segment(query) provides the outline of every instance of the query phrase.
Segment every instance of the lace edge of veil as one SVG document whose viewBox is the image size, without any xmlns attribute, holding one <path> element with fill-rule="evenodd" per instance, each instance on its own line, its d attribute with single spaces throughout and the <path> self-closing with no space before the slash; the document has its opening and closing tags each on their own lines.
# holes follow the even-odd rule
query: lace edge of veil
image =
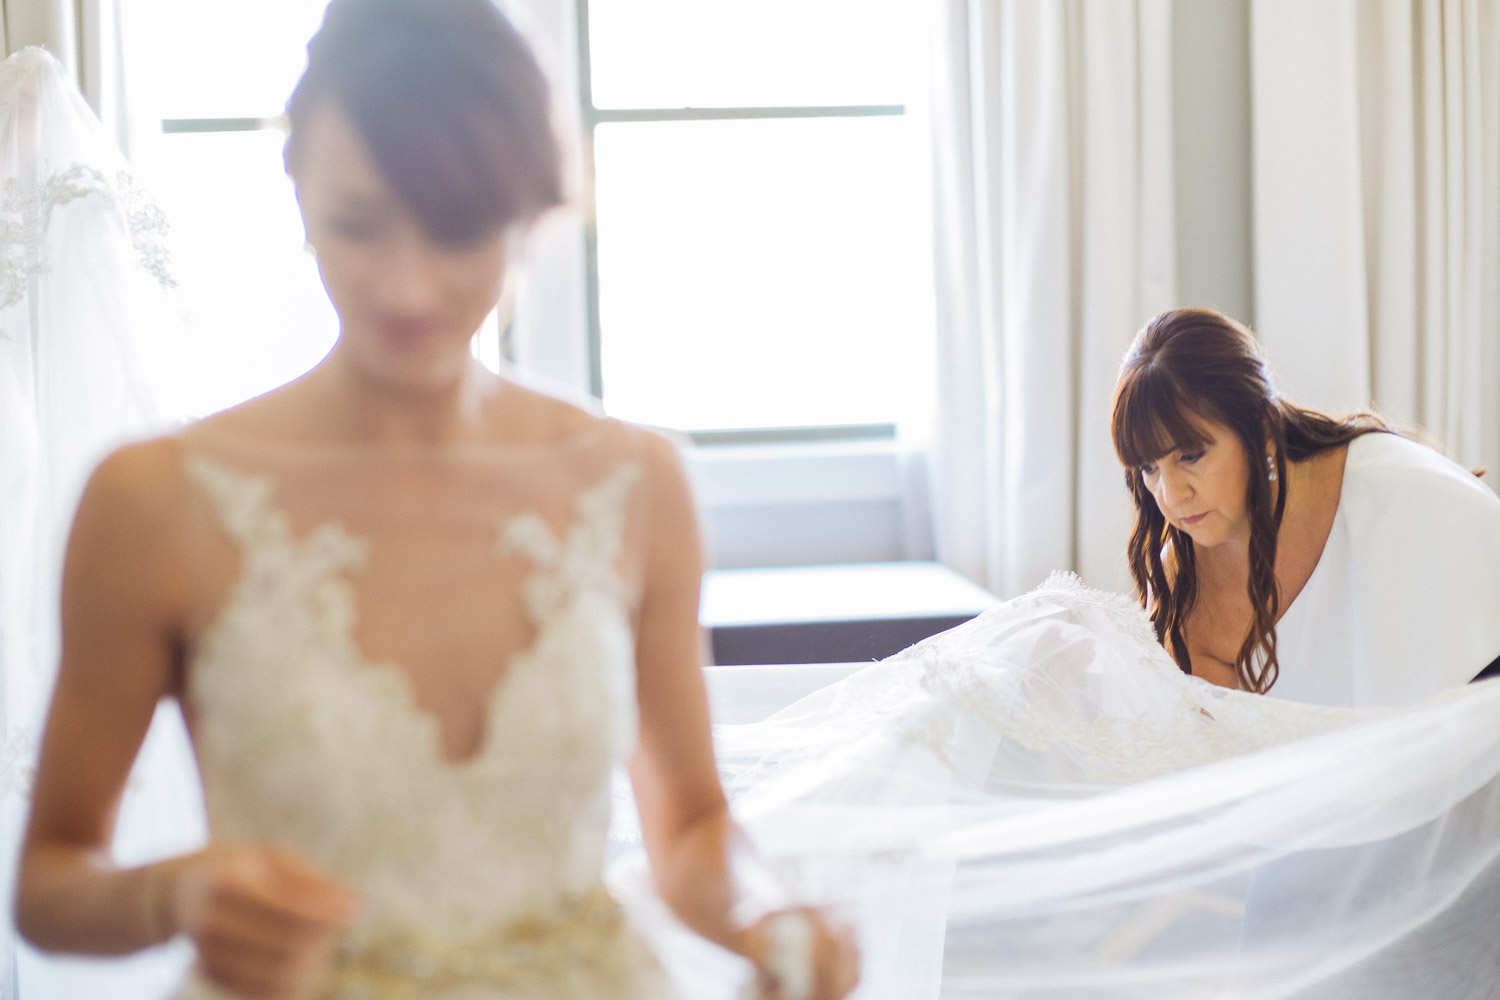
<svg viewBox="0 0 1500 1000">
<path fill-rule="evenodd" d="M 55 210 L 83 198 L 97 195 L 128 236 L 136 266 L 165 290 L 178 286 L 166 240 L 170 228 L 165 213 L 141 185 L 122 157 L 110 149 L 93 164 L 76 159 L 29 183 L 15 175 L 13 163 L 0 187 L 0 297 L 0 310 L 14 306 L 26 296 L 32 278 L 46 270 L 41 250 Z M 22 102 L 50 87 L 57 98 L 46 103 L 59 108 L 66 108 L 83 118 L 84 131 L 97 134 L 103 144 L 102 127 L 76 92 L 60 63 L 41 47 L 27 47 L 0 62 L 0 122 L 13 122 L 22 115 Z"/>
</svg>

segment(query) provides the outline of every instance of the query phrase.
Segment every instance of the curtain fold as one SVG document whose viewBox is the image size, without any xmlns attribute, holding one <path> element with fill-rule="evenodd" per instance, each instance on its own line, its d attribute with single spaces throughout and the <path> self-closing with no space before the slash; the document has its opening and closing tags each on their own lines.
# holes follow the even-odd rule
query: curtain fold
<svg viewBox="0 0 1500 1000">
<path fill-rule="evenodd" d="M 1277 365 L 1284 390 L 1297 401 L 1337 409 L 1374 406 L 1398 424 L 1419 427 L 1459 462 L 1500 475 L 1500 0 L 1257 0 L 1251 7 L 1257 329 Z"/>
<path fill-rule="evenodd" d="M 1073 568 L 1094 586 L 1129 587 L 1123 561 L 1130 507 L 1109 438 L 1108 411 L 1119 360 L 1135 331 L 1153 313 L 1174 304 L 1176 286 L 1170 88 L 1171 0 L 1098 3 L 1085 0 L 947 0 L 937 5 L 934 105 L 939 417 L 932 447 L 934 524 L 938 558 L 1005 597 L 1023 592 L 1057 568 Z"/>
</svg>

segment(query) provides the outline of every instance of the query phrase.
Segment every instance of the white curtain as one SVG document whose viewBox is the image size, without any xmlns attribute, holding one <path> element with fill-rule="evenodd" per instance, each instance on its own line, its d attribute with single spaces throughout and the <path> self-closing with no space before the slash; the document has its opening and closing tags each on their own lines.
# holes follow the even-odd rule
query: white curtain
<svg viewBox="0 0 1500 1000">
<path fill-rule="evenodd" d="M 1073 568 L 1096 587 L 1129 589 L 1123 558 L 1131 508 L 1109 438 L 1108 411 L 1119 361 L 1132 336 L 1149 316 L 1176 303 L 1170 76 L 1171 0 L 940 0 L 934 87 L 935 195 L 940 409 L 933 447 L 933 514 L 938 558 L 1003 596 L 1018 595 L 1058 568 Z"/>
<path fill-rule="evenodd" d="M 1489 469 L 1489 483 L 1500 482 L 1500 0 L 1256 0 L 1251 9 L 1257 326 L 1288 397 L 1335 410 L 1373 405 L 1399 424 L 1418 426 L 1460 463 Z"/>
</svg>

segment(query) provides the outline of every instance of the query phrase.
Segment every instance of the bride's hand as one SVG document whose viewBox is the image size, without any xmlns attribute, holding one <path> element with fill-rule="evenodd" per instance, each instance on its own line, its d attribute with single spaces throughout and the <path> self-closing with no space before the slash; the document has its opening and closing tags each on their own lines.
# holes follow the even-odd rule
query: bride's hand
<svg viewBox="0 0 1500 1000">
<path fill-rule="evenodd" d="M 285 853 L 260 847 L 215 845 L 191 855 L 160 864 L 153 873 L 147 896 L 148 913 L 164 932 L 187 934 L 196 945 L 200 972 L 213 983 L 249 1000 L 287 1000 L 303 995 L 325 972 L 339 935 L 354 918 L 358 904 L 354 893 L 326 879 L 303 862 Z"/>
<path fill-rule="evenodd" d="M 859 955 L 851 928 L 832 919 L 826 912 L 809 907 L 771 912 L 745 931 L 748 956 L 755 965 L 759 1000 L 840 1000 L 853 990 L 859 979 Z"/>
</svg>

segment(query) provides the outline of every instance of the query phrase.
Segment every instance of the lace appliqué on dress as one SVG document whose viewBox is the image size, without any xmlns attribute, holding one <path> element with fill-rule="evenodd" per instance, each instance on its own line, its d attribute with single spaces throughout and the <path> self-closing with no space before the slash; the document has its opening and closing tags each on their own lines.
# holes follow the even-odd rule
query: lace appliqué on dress
<svg viewBox="0 0 1500 1000">
<path fill-rule="evenodd" d="M 370 556 L 369 542 L 328 521 L 297 537 L 274 502 L 275 482 L 195 455 L 185 460 L 189 474 L 211 498 L 225 531 L 241 550 L 241 573 L 190 665 L 189 690 L 198 714 L 198 745 L 215 837 L 264 839 L 286 846 L 362 893 L 361 919 L 343 943 L 353 971 L 383 979 L 378 996 L 404 996 L 400 968 L 412 964 L 416 994 L 425 997 L 513 996 L 498 979 L 540 982 L 513 995 L 579 998 L 598 995 L 601 981 L 620 982 L 622 997 L 646 997 L 657 967 L 626 925 L 572 917 L 570 907 L 596 893 L 604 861 L 611 773 L 635 741 L 634 641 L 619 565 L 629 495 L 640 469 L 621 464 L 574 499 L 571 524 L 561 532 L 533 512 L 497 521 L 494 556 L 521 555 L 534 567 L 521 585 L 524 605 L 536 628 L 531 645 L 514 653 L 490 694 L 482 743 L 474 755 L 455 762 L 443 756 L 437 718 L 418 708 L 401 665 L 367 660 L 357 645 L 354 577 Z M 557 949 L 521 947 L 478 961 L 477 953 L 531 926 L 584 929 L 560 938 L 570 969 L 551 968 Z M 525 956 L 534 952 L 537 969 L 511 968 Z M 419 982 L 469 984 L 427 991 Z M 332 987 L 331 997 L 365 995 Z"/>
</svg>

